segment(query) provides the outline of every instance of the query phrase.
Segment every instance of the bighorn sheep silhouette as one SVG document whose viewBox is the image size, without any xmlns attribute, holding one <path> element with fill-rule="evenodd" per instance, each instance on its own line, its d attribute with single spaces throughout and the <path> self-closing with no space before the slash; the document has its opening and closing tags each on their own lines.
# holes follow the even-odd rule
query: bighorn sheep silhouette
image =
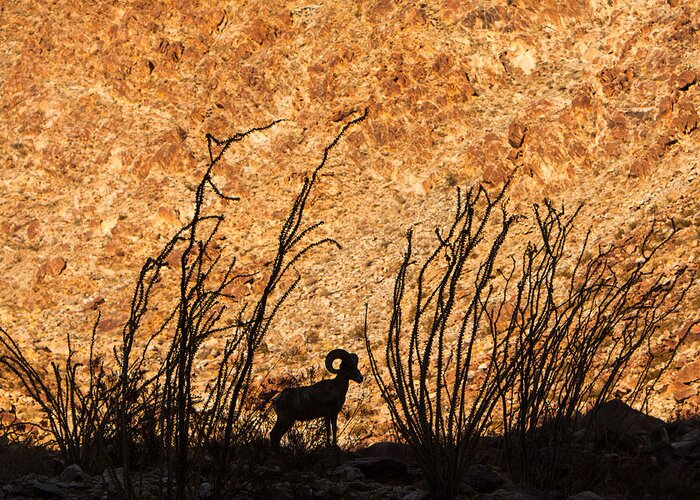
<svg viewBox="0 0 700 500">
<path fill-rule="evenodd" d="M 273 447 L 277 448 L 283 435 L 290 430 L 295 421 L 306 421 L 321 418 L 325 419 L 327 447 L 331 445 L 330 434 L 332 428 L 333 439 L 332 444 L 337 445 L 337 417 L 344 403 L 350 380 L 362 383 L 363 377 L 358 368 L 358 356 L 341 349 L 334 349 L 327 354 L 325 362 L 326 369 L 331 373 L 336 374 L 336 378 L 323 380 L 310 386 L 283 389 L 274 399 L 272 404 L 277 416 L 277 421 L 270 435 L 270 440 Z M 341 360 L 339 368 L 334 368 L 333 364 L 337 358 Z"/>
</svg>

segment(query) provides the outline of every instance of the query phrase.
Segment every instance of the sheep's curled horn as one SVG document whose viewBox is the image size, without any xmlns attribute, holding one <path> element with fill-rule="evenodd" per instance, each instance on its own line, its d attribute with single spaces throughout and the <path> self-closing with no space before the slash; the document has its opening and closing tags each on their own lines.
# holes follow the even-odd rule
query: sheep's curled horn
<svg viewBox="0 0 700 500">
<path fill-rule="evenodd" d="M 357 355 L 353 355 L 349 354 L 346 350 L 342 349 L 332 349 L 327 355 L 325 361 L 325 365 L 327 370 L 331 373 L 336 374 L 339 372 L 339 368 L 337 369 L 333 367 L 333 364 L 336 359 L 347 360 L 351 360 L 352 357 L 357 358 Z M 354 360 L 356 365 L 358 360 Z"/>
</svg>

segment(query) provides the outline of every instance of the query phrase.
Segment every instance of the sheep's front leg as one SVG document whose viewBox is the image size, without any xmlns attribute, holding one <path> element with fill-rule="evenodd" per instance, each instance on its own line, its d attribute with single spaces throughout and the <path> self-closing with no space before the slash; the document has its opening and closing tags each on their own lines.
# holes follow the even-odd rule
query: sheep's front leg
<svg viewBox="0 0 700 500">
<path fill-rule="evenodd" d="M 284 435 L 284 434 L 290 430 L 294 422 L 293 420 L 288 420 L 282 419 L 278 416 L 276 423 L 272 430 L 270 434 L 270 441 L 273 448 L 279 448 L 281 439 Z"/>
<path fill-rule="evenodd" d="M 331 418 L 329 417 L 325 417 L 324 419 L 325 423 L 326 439 L 326 447 L 330 447 L 331 443 L 330 439 L 331 425 Z"/>
</svg>

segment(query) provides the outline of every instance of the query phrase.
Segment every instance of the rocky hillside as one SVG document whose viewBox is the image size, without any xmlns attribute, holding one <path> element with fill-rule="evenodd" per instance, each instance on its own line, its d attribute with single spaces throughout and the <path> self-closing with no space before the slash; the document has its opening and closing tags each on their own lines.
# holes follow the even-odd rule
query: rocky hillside
<svg viewBox="0 0 700 500">
<path fill-rule="evenodd" d="M 77 345 L 85 345 L 98 308 L 103 314 L 98 329 L 100 348 L 107 350 L 118 338 L 140 265 L 191 215 L 193 192 L 207 162 L 205 133 L 221 138 L 281 118 L 288 120 L 231 148 L 215 173 L 219 185 L 242 200 L 227 206 L 227 242 L 244 270 L 262 269 L 272 254 L 281 223 L 305 173 L 318 164 L 324 147 L 347 120 L 368 106 L 369 116 L 334 150 L 312 200 L 307 220 L 324 220 L 323 234 L 335 237 L 344 249 L 315 252 L 298 268 L 304 278 L 267 338 L 261 369 L 273 365 L 275 373 L 320 363 L 329 348 L 341 346 L 363 353 L 359 331 L 365 302 L 370 302 L 372 338 L 384 333 L 393 278 L 403 252 L 405 230 L 413 224 L 427 234 L 450 211 L 455 185 L 498 185 L 517 167 L 510 205 L 522 211 L 545 196 L 571 206 L 585 202 L 580 227 L 593 226 L 594 242 L 638 242 L 653 218 L 673 217 L 683 229 L 662 259 L 670 270 L 681 265 L 700 267 L 700 124 L 700 1 L 600 0 L 357 1 L 288 2 L 244 1 L 94 2 L 87 6 L 65 0 L 49 2 L 18 0 L 0 5 L 0 288 L 0 323 L 42 361 L 66 354 L 65 333 L 75 333 Z M 699 365 L 682 378 L 665 380 L 655 403 L 658 416 L 698 407 Z M 673 369 L 695 359 L 700 336 L 696 328 Z M 689 295 L 687 318 L 699 312 L 700 294 L 696 286 Z M 22 399 L 8 388 L 0 396 L 0 408 Z M 672 343 L 683 324 L 664 331 L 662 338 Z M 213 358 L 221 350 L 208 344 L 203 351 Z M 255 278 L 238 293 L 256 291 Z"/>
</svg>

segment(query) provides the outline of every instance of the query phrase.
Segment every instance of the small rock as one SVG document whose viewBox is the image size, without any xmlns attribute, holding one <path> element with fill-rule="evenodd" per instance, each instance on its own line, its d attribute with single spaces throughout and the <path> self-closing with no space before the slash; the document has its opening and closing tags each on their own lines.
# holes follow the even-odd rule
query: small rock
<svg viewBox="0 0 700 500">
<path fill-rule="evenodd" d="M 516 149 L 521 147 L 524 141 L 526 132 L 527 132 L 527 127 L 517 122 L 510 122 L 508 129 L 508 141 L 512 148 Z"/>
<path fill-rule="evenodd" d="M 214 486 L 210 483 L 204 482 L 199 485 L 198 494 L 199 498 L 207 499 L 209 498 L 213 498 L 214 494 Z"/>
<path fill-rule="evenodd" d="M 284 482 L 280 483 L 277 483 L 272 486 L 272 488 L 275 492 L 275 498 L 282 500 L 292 500 L 297 498 L 289 482 Z"/>
<path fill-rule="evenodd" d="M 162 206 L 158 208 L 158 215 L 161 221 L 166 223 L 170 225 L 180 225 L 180 221 L 177 212 L 173 209 L 169 207 Z"/>
<path fill-rule="evenodd" d="M 673 100 L 669 97 L 664 97 L 659 103 L 658 109 L 658 113 L 657 118 L 662 118 L 662 117 L 670 115 L 673 110 Z"/>
<path fill-rule="evenodd" d="M 489 493 L 494 491 L 501 487 L 505 482 L 495 469 L 485 464 L 474 464 L 469 466 L 463 477 L 462 481 L 463 485 L 467 486 L 472 489 L 480 493 Z"/>
<path fill-rule="evenodd" d="M 39 221 L 35 220 L 27 226 L 27 235 L 30 240 L 36 240 L 41 233 L 41 225 Z"/>
<path fill-rule="evenodd" d="M 37 271 L 36 276 L 37 282 L 41 282 L 47 277 L 55 277 L 59 275 L 64 271 L 67 266 L 67 263 L 63 257 L 58 256 L 49 259 L 42 264 Z"/>
<path fill-rule="evenodd" d="M 697 395 L 698 391 L 696 387 L 688 386 L 679 382 L 674 382 L 670 387 L 674 398 L 676 402 L 680 403 L 693 396 Z"/>
<path fill-rule="evenodd" d="M 676 455 L 682 457 L 686 457 L 690 455 L 694 449 L 697 444 L 693 441 L 682 440 L 677 442 L 671 443 L 671 445 Z"/>
<path fill-rule="evenodd" d="M 493 499 L 504 500 L 553 500 L 559 497 L 558 495 L 550 493 L 546 493 L 532 487 L 510 484 L 502 487 L 491 494 Z"/>
<path fill-rule="evenodd" d="M 697 453 L 696 449 L 700 443 L 700 430 L 693 430 L 683 435 L 680 440 L 670 443 L 676 455 L 682 457 L 688 457 Z"/>
<path fill-rule="evenodd" d="M 700 120 L 697 111 L 691 102 L 686 101 L 679 104 L 678 115 L 673 122 L 673 127 L 678 131 L 689 134 L 698 128 L 698 124 Z"/>
<path fill-rule="evenodd" d="M 680 90 L 687 90 L 691 86 L 697 82 L 697 76 L 695 72 L 691 70 L 685 70 L 678 75 L 676 79 L 676 87 Z"/>
<path fill-rule="evenodd" d="M 79 465 L 75 464 L 71 464 L 64 469 L 58 477 L 59 480 L 63 482 L 69 482 L 78 481 L 82 480 L 85 476 L 84 472 Z"/>
<path fill-rule="evenodd" d="M 677 372 L 676 377 L 676 381 L 682 383 L 688 383 L 700 380 L 700 361 L 695 361 L 684 366 Z"/>
<path fill-rule="evenodd" d="M 105 301 L 104 297 L 98 297 L 85 303 L 82 310 L 85 312 L 92 310 L 97 310 L 99 309 L 101 305 L 105 303 Z"/>
<path fill-rule="evenodd" d="M 97 332 L 105 332 L 110 331 L 122 326 L 121 321 L 117 318 L 101 317 L 97 327 Z"/>
<path fill-rule="evenodd" d="M 585 492 L 578 493 L 578 494 L 567 497 L 567 500 L 605 500 L 600 496 L 590 491 L 583 491 Z"/>
<path fill-rule="evenodd" d="M 110 471 L 109 469 L 105 469 L 102 474 L 102 479 L 106 487 L 108 492 L 113 493 L 117 491 L 117 486 L 115 480 L 121 485 L 125 484 L 124 483 L 124 477 L 123 468 L 119 467 Z"/>
<path fill-rule="evenodd" d="M 334 474 L 340 479 L 346 481 L 360 480 L 364 478 L 364 474 L 357 468 L 348 464 L 344 464 L 335 469 Z"/>
<path fill-rule="evenodd" d="M 346 496 L 350 490 L 350 487 L 345 483 L 339 482 L 341 483 L 334 483 L 329 487 L 327 491 L 330 495 L 331 498 L 342 498 Z"/>
<path fill-rule="evenodd" d="M 51 497 L 66 498 L 70 495 L 66 488 L 55 480 L 50 479 L 44 476 L 35 474 L 31 474 L 22 479 L 22 491 L 18 493 L 23 496 L 38 497 Z"/>
<path fill-rule="evenodd" d="M 425 491 L 419 490 L 412 492 L 402 497 L 402 500 L 426 500 L 430 498 L 430 493 Z"/>
</svg>

